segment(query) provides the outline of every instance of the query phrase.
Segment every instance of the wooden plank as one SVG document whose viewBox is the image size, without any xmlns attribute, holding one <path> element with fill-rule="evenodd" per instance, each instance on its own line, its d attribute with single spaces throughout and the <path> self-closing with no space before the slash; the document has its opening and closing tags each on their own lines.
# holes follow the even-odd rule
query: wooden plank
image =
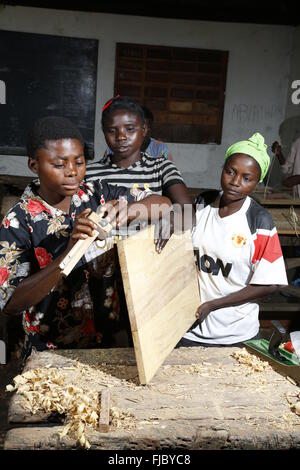
<svg viewBox="0 0 300 470">
<path fill-rule="evenodd" d="M 0 211 L 0 215 L 4 217 L 9 210 L 19 201 L 20 197 L 15 195 L 4 195 L 1 200 Z"/>
<path fill-rule="evenodd" d="M 299 298 L 300 298 L 300 287 L 289 285 L 287 286 L 283 286 L 285 287 L 280 288 L 280 292 L 282 292 L 284 296 L 284 294 L 288 294 L 288 296 Z"/>
<path fill-rule="evenodd" d="M 273 219 L 279 235 L 289 235 L 300 236 L 300 207 L 294 208 L 294 212 L 297 220 L 294 224 L 292 220 L 290 211 L 290 207 L 280 207 L 282 208 L 274 207 L 268 207 L 267 210 L 271 214 Z"/>
<path fill-rule="evenodd" d="M 262 205 L 265 206 L 278 206 L 280 205 L 289 206 L 293 205 L 298 206 L 300 205 L 300 199 L 293 196 L 293 191 L 288 189 L 284 190 L 277 190 L 270 188 L 265 193 L 265 188 L 261 188 L 263 189 L 256 190 L 253 194 L 254 199 Z"/>
<path fill-rule="evenodd" d="M 279 238 L 281 246 L 291 246 L 295 247 L 296 246 L 300 246 L 300 237 L 295 236 L 295 234 L 291 235 L 285 235 L 279 234 Z"/>
<path fill-rule="evenodd" d="M 30 176 L 28 177 L 24 176 L 0 174 L 0 185 L 7 185 L 10 189 L 11 187 L 16 188 L 22 192 L 29 183 L 36 179 L 36 176 L 33 175 L 32 177 Z"/>
<path fill-rule="evenodd" d="M 90 430 L 87 434 L 92 450 L 135 451 L 139 450 L 166 451 L 166 449 L 182 449 L 184 453 L 199 450 L 272 450 L 276 451 L 281 450 L 300 449 L 300 434 L 298 429 L 281 430 L 269 429 L 262 429 L 263 418 L 254 422 L 248 415 L 242 419 L 231 418 L 236 423 L 230 428 L 225 427 L 220 416 L 215 417 L 214 425 L 207 425 L 205 419 L 194 418 L 191 412 L 190 424 L 174 421 L 155 420 L 162 426 L 145 426 L 135 432 L 117 431 L 109 433 L 97 433 Z M 78 450 L 78 444 L 75 439 L 68 436 L 58 439 L 63 427 L 44 427 L 18 428 L 8 431 L 4 445 L 4 450 Z M 247 420 L 253 425 L 243 426 L 243 422 L 247 424 Z M 209 408 L 209 412 L 214 411 Z"/>
<path fill-rule="evenodd" d="M 108 432 L 109 430 L 110 414 L 110 394 L 109 390 L 105 389 L 104 388 L 101 392 L 101 404 L 100 408 L 99 425 L 99 432 Z"/>
<path fill-rule="evenodd" d="M 184 334 L 195 321 L 195 312 L 200 303 L 200 298 L 197 273 L 194 258 L 191 236 L 189 232 L 171 237 L 161 254 L 155 252 L 154 237 L 154 226 L 118 243 L 118 252 L 130 321 L 140 381 L 143 385 L 148 383 L 154 375 L 159 367 Z"/>
<path fill-rule="evenodd" d="M 285 258 L 285 266 L 287 270 L 289 269 L 293 269 L 297 267 L 300 267 L 300 257 L 295 257 L 293 258 Z"/>
<path fill-rule="evenodd" d="M 259 308 L 261 312 L 270 311 L 274 311 L 274 312 L 278 311 L 285 312 L 300 312 L 300 303 L 298 302 L 259 302 Z"/>
<path fill-rule="evenodd" d="M 294 198 L 289 195 L 279 194 L 276 198 L 276 194 L 269 196 L 265 197 L 262 195 L 255 194 L 254 197 L 261 205 L 266 206 L 292 206 L 290 205 L 296 206 L 300 206 L 300 201 L 299 197 L 298 199 Z"/>
<path fill-rule="evenodd" d="M 291 193 L 286 193 L 282 192 L 274 193 L 267 193 L 267 197 L 265 197 L 262 190 L 258 190 L 253 194 L 253 198 L 263 206 L 300 206 L 300 198 L 294 199 Z M 205 190 L 210 190 L 213 188 L 201 188 L 187 187 L 188 191 L 191 195 L 195 196 L 199 194 Z"/>
<path fill-rule="evenodd" d="M 300 199 L 296 199 L 280 198 L 276 199 L 262 198 L 257 198 L 256 196 L 256 198 L 261 205 L 266 206 L 300 206 Z"/>
</svg>

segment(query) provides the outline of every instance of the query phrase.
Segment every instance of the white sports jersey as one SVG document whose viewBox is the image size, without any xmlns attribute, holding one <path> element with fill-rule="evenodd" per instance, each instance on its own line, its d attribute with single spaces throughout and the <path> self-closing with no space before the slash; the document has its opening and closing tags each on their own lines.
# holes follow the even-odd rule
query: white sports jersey
<svg viewBox="0 0 300 470">
<path fill-rule="evenodd" d="M 196 226 L 193 233 L 193 243 L 197 259 L 199 283 L 202 303 L 223 297 L 245 288 L 247 284 L 272 285 L 287 285 L 287 280 L 285 267 L 277 231 L 270 214 L 254 200 L 248 197 L 239 211 L 222 219 L 219 215 L 219 208 L 220 194 L 215 191 L 209 191 L 197 197 Z M 238 306 L 223 308 L 211 312 L 201 324 L 185 333 L 184 338 L 194 341 L 215 344 L 232 344 L 250 339 L 258 333 L 259 327 L 259 307 L 257 303 L 250 302 Z"/>
</svg>

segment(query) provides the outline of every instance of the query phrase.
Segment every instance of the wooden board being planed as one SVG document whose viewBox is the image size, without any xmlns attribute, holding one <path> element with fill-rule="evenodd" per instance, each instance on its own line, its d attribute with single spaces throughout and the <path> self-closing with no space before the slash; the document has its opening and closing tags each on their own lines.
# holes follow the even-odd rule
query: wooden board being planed
<svg viewBox="0 0 300 470">
<path fill-rule="evenodd" d="M 197 273 L 194 258 L 191 236 L 189 232 L 179 235 L 173 235 L 163 250 L 159 255 L 155 250 L 154 239 L 154 225 L 118 243 L 119 258 L 131 327 L 140 382 L 144 384 L 149 382 L 165 359 L 185 333 L 195 321 L 195 312 L 200 303 L 200 298 Z"/>
</svg>

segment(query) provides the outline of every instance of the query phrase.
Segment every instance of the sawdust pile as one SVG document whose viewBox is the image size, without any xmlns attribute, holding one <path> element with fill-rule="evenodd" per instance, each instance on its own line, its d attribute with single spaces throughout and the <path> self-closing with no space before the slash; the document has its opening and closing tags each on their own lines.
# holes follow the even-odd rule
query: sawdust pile
<svg viewBox="0 0 300 470">
<path fill-rule="evenodd" d="M 291 410 L 295 412 L 299 417 L 300 415 L 300 393 L 295 397 L 296 401 L 293 403 L 291 403 L 289 402 Z"/>
<path fill-rule="evenodd" d="M 256 372 L 261 372 L 270 371 L 273 369 L 267 361 L 263 361 L 259 358 L 256 356 L 251 354 L 244 348 L 243 348 L 239 351 L 235 351 L 230 355 L 233 357 L 237 360 L 239 364 L 246 365 L 251 371 Z"/>
<path fill-rule="evenodd" d="M 119 410 L 119 409 L 115 407 L 111 407 L 110 413 L 111 415 L 111 422 L 112 426 L 116 428 L 121 428 L 119 427 L 130 429 L 130 428 L 134 428 L 136 425 L 134 418 L 135 418 L 133 414 L 131 412 L 123 410 Z"/>
<path fill-rule="evenodd" d="M 165 371 L 171 375 L 174 375 L 174 370 L 188 374 L 192 374 L 190 375 L 196 374 L 203 377 L 218 377 L 223 371 L 224 369 L 221 363 L 213 364 L 206 361 L 202 361 L 201 363 L 197 364 L 167 365 L 162 366 Z"/>
<path fill-rule="evenodd" d="M 65 376 L 57 368 L 45 369 L 36 368 L 17 376 L 13 379 L 15 386 L 7 385 L 6 390 L 10 392 L 15 391 L 26 398 L 26 408 L 33 414 L 42 411 L 49 413 L 58 413 L 65 416 L 65 425 L 62 431 L 59 433 L 61 438 L 66 435 L 73 437 L 84 447 L 88 449 L 91 446 L 86 437 L 86 432 L 87 428 L 97 428 L 99 417 L 99 400 L 97 392 L 93 391 L 85 391 L 81 388 L 73 385 L 65 386 Z"/>
<path fill-rule="evenodd" d="M 299 421 L 295 416 L 295 414 L 299 416 L 300 416 L 300 393 L 296 392 L 297 393 L 286 393 L 285 396 L 287 400 L 290 410 L 281 416 L 281 420 L 280 427 L 287 431 L 290 431 L 291 429 L 295 429 L 295 425 L 299 425 Z"/>
</svg>

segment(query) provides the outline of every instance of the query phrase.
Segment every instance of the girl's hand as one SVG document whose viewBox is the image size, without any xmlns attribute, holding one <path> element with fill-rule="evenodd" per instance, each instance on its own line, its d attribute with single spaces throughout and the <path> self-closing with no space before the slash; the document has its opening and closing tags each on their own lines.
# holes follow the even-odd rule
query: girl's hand
<svg viewBox="0 0 300 470">
<path fill-rule="evenodd" d="M 161 253 L 161 252 L 174 232 L 174 213 L 172 212 L 168 213 L 158 221 L 155 224 L 155 232 L 154 237 L 155 249 L 157 253 Z"/>
<path fill-rule="evenodd" d="M 274 153 L 277 158 L 278 156 L 281 152 L 281 146 L 276 140 L 272 145 L 271 149 L 273 153 Z"/>
<path fill-rule="evenodd" d="M 100 214 L 102 214 L 105 220 L 113 226 L 113 227 L 118 228 L 119 226 L 126 225 L 128 221 L 128 210 L 130 206 L 126 201 L 120 200 L 111 200 L 103 205 L 101 208 Z"/>
<path fill-rule="evenodd" d="M 94 230 L 97 230 L 99 234 L 98 236 L 101 240 L 107 237 L 106 232 L 100 229 L 98 225 L 88 218 L 91 212 L 90 207 L 81 212 L 76 218 L 74 227 L 70 237 L 67 250 L 69 250 L 73 247 L 77 240 L 83 240 L 89 237 L 93 236 Z"/>
<path fill-rule="evenodd" d="M 195 315 L 198 320 L 198 322 L 199 324 L 203 322 L 204 320 L 210 313 L 212 311 L 215 309 L 212 301 L 208 301 L 200 305 L 197 310 Z"/>
</svg>

